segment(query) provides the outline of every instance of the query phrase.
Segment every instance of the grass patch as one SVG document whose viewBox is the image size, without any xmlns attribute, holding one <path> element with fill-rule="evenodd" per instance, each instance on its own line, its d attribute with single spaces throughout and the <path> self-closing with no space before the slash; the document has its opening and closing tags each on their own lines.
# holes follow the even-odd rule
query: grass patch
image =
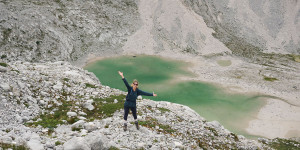
<svg viewBox="0 0 300 150">
<path fill-rule="evenodd" d="M 300 55 L 293 55 L 294 61 L 299 62 L 300 62 Z"/>
<path fill-rule="evenodd" d="M 2 54 L 1 59 L 7 58 L 7 55 L 3 55 Z"/>
<path fill-rule="evenodd" d="M 28 148 L 22 145 L 20 145 L 8 144 L 0 142 L 0 148 L 2 148 L 4 150 L 8 149 L 17 150 L 30 150 Z"/>
<path fill-rule="evenodd" d="M 107 150 L 119 150 L 119 148 L 112 146 Z"/>
<path fill-rule="evenodd" d="M 72 131 L 79 131 L 84 128 L 81 127 L 81 126 L 79 127 L 72 127 Z"/>
<path fill-rule="evenodd" d="M 72 124 L 80 120 L 76 117 L 71 117 L 67 116 L 67 112 L 76 112 L 76 111 L 75 107 L 77 107 L 87 114 L 87 116 L 85 116 L 88 121 L 92 121 L 96 119 L 101 119 L 109 117 L 111 117 L 115 111 L 122 109 L 124 104 L 125 96 L 125 95 L 112 96 L 107 98 L 102 99 L 98 98 L 94 98 L 94 102 L 93 104 L 95 108 L 95 109 L 90 111 L 79 104 L 76 104 L 77 101 L 66 101 L 67 97 L 71 94 L 63 90 L 61 94 L 61 97 L 62 98 L 58 99 L 59 105 L 55 103 L 52 102 L 48 103 L 53 105 L 54 106 L 50 108 L 46 108 L 46 110 L 47 111 L 33 119 L 34 121 L 25 123 L 26 126 L 30 126 L 35 127 L 39 125 L 45 128 L 52 129 L 56 128 L 59 124 Z M 82 128 L 75 129 L 74 127 L 73 131 L 78 131 Z M 113 103 L 116 98 L 118 101 L 117 103 Z M 79 97 L 75 98 L 76 99 L 80 99 L 80 95 Z M 106 103 L 102 102 L 106 101 Z M 52 110 L 55 109 L 54 111 Z"/>
<path fill-rule="evenodd" d="M 157 126 L 159 126 L 160 130 L 161 129 L 163 130 L 159 132 L 162 132 L 166 134 L 173 134 L 173 133 L 177 131 L 173 129 L 172 130 L 171 126 L 158 123 L 158 120 L 154 118 L 151 117 L 147 117 L 145 121 L 139 121 L 139 125 L 149 128 L 153 128 Z M 130 123 L 133 124 L 134 124 L 134 122 Z"/>
<path fill-rule="evenodd" d="M 273 141 L 267 144 L 268 145 L 273 148 L 277 150 L 299 150 L 300 148 L 300 143 L 292 140 L 277 138 L 276 138 L 272 140 Z"/>
<path fill-rule="evenodd" d="M 160 107 L 158 108 L 160 112 L 165 113 L 166 112 L 170 112 L 170 110 L 165 108 Z"/>
<path fill-rule="evenodd" d="M 61 145 L 63 144 L 59 141 L 56 141 L 55 144 L 56 146 Z"/>
<path fill-rule="evenodd" d="M 71 79 L 65 78 L 62 79 L 66 82 L 67 82 Z"/>
<path fill-rule="evenodd" d="M 73 124 L 75 122 L 79 120 L 79 119 L 73 117 L 69 118 L 67 115 L 67 112 L 71 110 L 71 109 L 74 105 L 74 102 L 72 101 L 66 101 L 61 99 L 62 105 L 57 106 L 56 104 L 53 104 L 53 108 L 55 108 L 59 109 L 52 114 L 50 113 L 51 109 L 47 109 L 48 113 L 41 114 L 34 119 L 35 120 L 39 119 L 38 118 L 42 119 L 40 121 L 28 123 L 25 123 L 25 125 L 29 126 L 33 126 L 35 127 L 39 125 L 40 125 L 45 128 L 56 128 L 58 124 L 64 124 L 63 120 L 66 120 L 69 124 Z M 66 97 L 69 94 L 65 94 Z"/>
<path fill-rule="evenodd" d="M 1 63 L 0 61 L 0 66 L 6 67 L 9 66 L 5 63 Z"/>
<path fill-rule="evenodd" d="M 273 78 L 264 76 L 264 80 L 272 82 L 278 80 L 277 78 Z"/>
<path fill-rule="evenodd" d="M 96 86 L 88 83 L 85 83 L 86 87 L 95 88 L 96 88 Z"/>
<path fill-rule="evenodd" d="M 125 95 L 120 95 L 116 96 L 114 95 L 107 98 L 101 99 L 103 98 L 94 98 L 94 104 L 95 109 L 90 111 L 85 108 L 82 108 L 87 115 L 86 117 L 88 120 L 91 119 L 101 119 L 105 118 L 110 117 L 114 114 L 114 112 L 123 108 L 124 107 Z M 115 98 L 118 102 L 116 103 L 114 103 Z M 106 103 L 103 102 L 105 101 Z"/>
</svg>

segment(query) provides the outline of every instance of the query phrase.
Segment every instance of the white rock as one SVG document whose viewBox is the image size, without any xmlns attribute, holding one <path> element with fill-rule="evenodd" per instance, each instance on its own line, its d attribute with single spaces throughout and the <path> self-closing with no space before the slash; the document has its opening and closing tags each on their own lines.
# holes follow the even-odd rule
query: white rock
<svg viewBox="0 0 300 150">
<path fill-rule="evenodd" d="M 108 141 L 107 140 L 103 135 L 95 134 L 90 134 L 86 136 L 85 139 L 92 150 L 98 150 L 105 149 L 104 142 Z"/>
<path fill-rule="evenodd" d="M 145 143 L 138 143 L 137 146 L 137 148 L 145 148 L 143 147 L 147 144 Z"/>
<path fill-rule="evenodd" d="M 114 99 L 114 103 L 118 103 L 118 100 L 116 99 Z"/>
<path fill-rule="evenodd" d="M 83 107 L 91 111 L 92 110 L 95 108 L 91 103 L 87 102 L 83 104 Z"/>
<path fill-rule="evenodd" d="M 88 122 L 90 123 L 85 123 L 84 126 L 85 129 L 91 132 L 92 131 L 97 130 L 97 126 L 92 122 Z"/>
<path fill-rule="evenodd" d="M 179 142 L 175 141 L 174 144 L 175 148 L 182 148 L 184 146 Z"/>
<path fill-rule="evenodd" d="M 79 112 L 79 115 L 85 116 L 88 115 L 84 112 Z"/>
<path fill-rule="evenodd" d="M 44 147 L 39 140 L 35 139 L 31 139 L 27 142 L 27 146 L 32 150 L 44 150 Z"/>
<path fill-rule="evenodd" d="M 215 128 L 220 129 L 222 127 L 220 123 L 217 121 L 210 121 L 212 122 L 207 122 L 208 125 Z"/>
<path fill-rule="evenodd" d="M 69 140 L 65 143 L 63 144 L 64 150 L 91 150 L 91 148 L 88 144 L 86 140 L 83 139 L 85 138 L 79 137 L 75 137 Z"/>
<path fill-rule="evenodd" d="M 1 83 L 0 86 L 5 92 L 9 92 L 11 89 L 8 83 Z"/>
<path fill-rule="evenodd" d="M 85 120 L 87 118 L 80 116 L 76 117 L 81 120 Z"/>
<path fill-rule="evenodd" d="M 0 66 L 0 72 L 7 72 L 8 69 L 6 67 Z"/>
<path fill-rule="evenodd" d="M 80 120 L 72 124 L 72 128 L 84 127 L 85 121 L 84 120 Z"/>
<path fill-rule="evenodd" d="M 52 87 L 56 90 L 61 90 L 63 86 L 63 85 L 59 80 L 56 85 L 55 85 Z"/>
<path fill-rule="evenodd" d="M 77 113 L 75 112 L 67 112 L 67 116 L 72 117 L 78 116 L 77 115 Z"/>
</svg>

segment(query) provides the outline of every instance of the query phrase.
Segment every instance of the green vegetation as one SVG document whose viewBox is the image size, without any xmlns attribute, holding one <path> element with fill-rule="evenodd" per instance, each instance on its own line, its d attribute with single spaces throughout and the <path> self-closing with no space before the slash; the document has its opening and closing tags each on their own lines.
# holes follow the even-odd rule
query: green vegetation
<svg viewBox="0 0 300 150">
<path fill-rule="evenodd" d="M 165 134 L 172 134 L 176 132 L 177 131 L 173 129 L 168 125 L 166 125 L 158 123 L 158 120 L 154 118 L 150 117 L 147 117 L 145 121 L 139 121 L 139 125 L 149 128 L 153 128 L 152 129 L 156 127 L 157 126 L 161 129 L 163 130 L 160 130 L 158 129 L 159 132 L 163 132 Z M 130 123 L 133 124 L 134 124 L 134 122 Z"/>
<path fill-rule="evenodd" d="M 0 61 L 0 66 L 6 67 L 9 66 L 5 63 L 1 63 Z"/>
<path fill-rule="evenodd" d="M 112 146 L 107 150 L 119 150 L 119 148 Z"/>
<path fill-rule="evenodd" d="M 86 87 L 95 88 L 96 88 L 96 86 L 88 83 L 85 83 Z"/>
<path fill-rule="evenodd" d="M 66 82 L 67 82 L 71 79 L 65 78 L 62 79 Z"/>
<path fill-rule="evenodd" d="M 79 131 L 84 128 L 80 126 L 78 127 L 72 127 L 72 131 Z"/>
<path fill-rule="evenodd" d="M 56 141 L 55 144 L 56 146 L 61 145 L 63 144 L 59 141 Z"/>
<path fill-rule="evenodd" d="M 2 54 L 1 59 L 7 58 L 7 55 L 3 55 Z"/>
<path fill-rule="evenodd" d="M 170 110 L 162 107 L 160 107 L 158 108 L 160 112 L 165 113 L 166 112 L 170 112 Z"/>
<path fill-rule="evenodd" d="M 278 79 L 264 76 L 264 80 L 272 82 L 278 80 Z"/>
<path fill-rule="evenodd" d="M 294 61 L 299 62 L 300 62 L 300 55 L 293 55 Z"/>
<path fill-rule="evenodd" d="M 28 148 L 22 145 L 8 144 L 0 142 L 0 148 L 2 148 L 4 150 L 10 149 L 15 150 L 30 150 Z"/>
<path fill-rule="evenodd" d="M 67 112 L 71 111 L 75 111 L 74 109 L 76 101 L 66 101 L 65 99 L 70 94 L 63 91 L 63 94 L 62 92 L 63 97 L 58 101 L 62 103 L 63 104 L 59 105 L 52 103 L 53 107 L 57 109 L 54 113 L 49 113 L 53 110 L 51 108 L 47 108 L 47 112 L 43 114 L 41 114 L 34 119 L 34 122 L 29 122 L 24 124 L 28 126 L 33 126 L 35 127 L 39 125 L 40 125 L 45 128 L 53 129 L 57 127 L 58 124 L 66 124 L 64 123 L 72 124 L 79 120 L 77 117 L 69 117 L 67 116 Z M 92 121 L 95 119 L 102 119 L 107 117 L 111 117 L 115 111 L 122 109 L 124 103 L 125 95 L 120 95 L 118 96 L 112 96 L 104 99 L 96 98 L 94 100 L 94 105 L 95 109 L 91 111 L 81 106 L 78 106 L 88 115 L 86 116 L 87 120 Z M 72 128 L 73 131 L 78 131 L 83 128 Z M 118 103 L 114 103 L 114 99 L 118 99 Z M 36 120 L 40 118 L 40 122 Z M 106 101 L 106 103 L 102 102 Z"/>
<path fill-rule="evenodd" d="M 104 99 L 100 98 L 94 98 L 94 104 L 93 104 L 95 108 L 96 109 L 92 110 L 91 111 L 84 108 L 82 108 L 87 114 L 86 118 L 89 119 L 101 119 L 109 117 L 111 117 L 115 111 L 122 109 L 124 107 L 125 95 L 120 95 L 116 96 L 114 95 L 112 96 Z M 118 102 L 116 103 L 114 103 L 115 98 Z"/>
<path fill-rule="evenodd" d="M 264 143 L 277 150 L 299 150 L 300 148 L 300 143 L 292 140 L 277 138 L 276 138 L 271 141 L 273 142 L 265 143 Z"/>
</svg>

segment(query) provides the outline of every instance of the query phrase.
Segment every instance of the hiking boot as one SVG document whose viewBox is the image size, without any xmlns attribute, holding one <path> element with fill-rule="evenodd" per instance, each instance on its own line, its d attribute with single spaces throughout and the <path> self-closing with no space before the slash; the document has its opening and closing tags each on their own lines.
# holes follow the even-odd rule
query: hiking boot
<svg viewBox="0 0 300 150">
<path fill-rule="evenodd" d="M 127 131 L 127 123 L 124 123 L 123 129 L 125 130 L 123 131 Z"/>
<path fill-rule="evenodd" d="M 135 121 L 135 124 L 138 131 L 139 129 L 138 121 Z"/>
</svg>

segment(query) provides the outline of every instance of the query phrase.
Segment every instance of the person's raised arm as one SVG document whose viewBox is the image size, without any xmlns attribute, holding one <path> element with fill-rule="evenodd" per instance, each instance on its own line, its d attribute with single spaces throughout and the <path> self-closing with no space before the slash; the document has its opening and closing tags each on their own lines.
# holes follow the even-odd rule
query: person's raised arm
<svg viewBox="0 0 300 150">
<path fill-rule="evenodd" d="M 152 96 L 157 96 L 157 94 L 154 94 L 154 91 L 153 93 L 149 93 L 138 89 L 138 95 Z"/>
<path fill-rule="evenodd" d="M 128 90 L 130 89 L 130 87 L 128 83 L 123 74 L 123 72 L 118 71 L 119 75 L 123 78 L 122 79 Z"/>
</svg>

